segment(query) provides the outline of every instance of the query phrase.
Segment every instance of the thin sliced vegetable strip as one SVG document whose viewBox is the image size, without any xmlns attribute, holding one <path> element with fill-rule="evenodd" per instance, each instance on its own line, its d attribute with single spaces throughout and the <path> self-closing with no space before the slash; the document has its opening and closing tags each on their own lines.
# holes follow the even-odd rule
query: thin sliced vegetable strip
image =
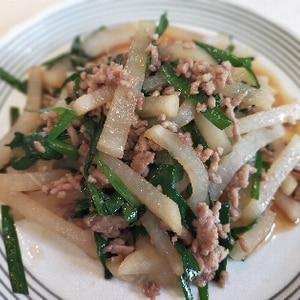
<svg viewBox="0 0 300 300">
<path fill-rule="evenodd" d="M 132 82 L 130 87 L 120 84 L 116 89 L 103 131 L 100 137 L 97 147 L 98 150 L 120 158 L 122 158 L 133 117 L 138 97 L 140 94 L 145 76 L 148 55 L 146 49 L 151 42 L 151 36 L 154 32 L 155 28 L 155 22 L 141 22 L 139 25 L 138 30 L 134 39 L 128 52 L 128 58 L 125 69 L 132 78 Z M 112 135 L 114 138 L 110 139 Z"/>
<path fill-rule="evenodd" d="M 232 151 L 221 159 L 218 169 L 216 173 L 222 179 L 221 183 L 210 183 L 210 193 L 212 201 L 216 201 L 220 196 L 222 192 L 227 185 L 230 181 L 233 176 L 243 164 L 247 163 L 255 154 L 259 149 L 265 146 L 280 137 L 284 135 L 284 131 L 283 126 L 279 125 L 272 128 L 264 128 L 253 131 L 242 137 L 241 140 L 232 147 Z"/>
<path fill-rule="evenodd" d="M 204 165 L 197 156 L 193 148 L 187 144 L 179 141 L 177 134 L 170 131 L 164 128 L 160 125 L 156 125 L 149 129 L 145 132 L 145 136 L 150 139 L 151 139 L 169 152 L 183 167 L 187 173 L 190 179 L 193 191 L 191 195 L 188 200 L 188 204 L 195 213 L 196 211 L 197 203 L 201 202 L 205 202 L 207 200 L 208 186 L 208 175 Z"/>
<path fill-rule="evenodd" d="M 2 228 L 2 232 L 7 258 L 10 280 L 13 292 L 18 293 L 24 294 L 28 295 L 29 294 L 24 267 L 23 266 L 19 243 L 17 234 L 13 218 L 9 215 L 9 206 L 3 205 L 1 207 Z"/>
</svg>

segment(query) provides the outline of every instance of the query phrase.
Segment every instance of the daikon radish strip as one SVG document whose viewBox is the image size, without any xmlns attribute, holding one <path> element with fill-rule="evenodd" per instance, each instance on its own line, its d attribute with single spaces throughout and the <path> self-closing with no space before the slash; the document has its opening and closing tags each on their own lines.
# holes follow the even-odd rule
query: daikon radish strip
<svg viewBox="0 0 300 300">
<path fill-rule="evenodd" d="M 108 155 L 104 153 L 99 153 L 99 158 L 119 177 L 131 192 L 133 194 L 151 211 L 160 219 L 172 230 L 179 235 L 182 233 L 181 215 L 178 207 L 176 203 L 168 197 L 160 192 L 157 188 L 152 185 L 144 178 L 135 172 L 127 165 L 120 160 L 112 156 Z"/>
<path fill-rule="evenodd" d="M 72 69 L 72 65 L 70 59 L 71 58 L 67 55 L 58 62 L 53 66 L 49 68 L 43 70 L 43 86 L 47 88 L 58 88 L 62 86 L 67 77 L 68 71 L 69 73 Z"/>
<path fill-rule="evenodd" d="M 101 88 L 90 94 L 85 94 L 81 96 L 71 103 L 70 106 L 79 116 L 86 114 L 86 113 L 95 109 L 102 106 L 113 98 L 114 90 L 115 92 L 115 87 L 113 86 L 106 86 Z"/>
<path fill-rule="evenodd" d="M 101 135 L 98 142 L 97 147 L 98 150 L 109 154 L 113 156 L 121 158 L 123 154 L 134 113 L 138 97 L 140 94 L 145 76 L 148 54 L 146 50 L 150 43 L 155 30 L 155 22 L 140 22 L 136 34 L 128 52 L 128 58 L 125 69 L 132 78 L 132 83 L 130 87 L 120 84 L 115 91 L 111 106 Z"/>
<path fill-rule="evenodd" d="M 118 272 L 120 276 L 125 275 L 145 274 L 158 273 L 162 272 L 163 269 L 170 270 L 170 268 L 164 257 L 163 257 L 155 247 L 150 244 L 146 248 L 139 249 L 132 253 L 127 256 L 123 261 L 119 267 Z"/>
<path fill-rule="evenodd" d="M 3 137 L 0 142 L 0 169 L 8 163 L 10 159 L 11 155 L 11 149 L 5 145 L 10 143 L 13 140 L 15 132 L 21 132 L 26 134 L 36 129 L 39 123 L 39 113 L 33 111 L 37 111 L 41 108 L 42 90 L 42 69 L 38 67 L 32 67 L 29 71 L 29 75 L 27 91 L 27 102 L 25 106 L 25 110 L 20 116 L 16 123 L 12 127 Z"/>
<path fill-rule="evenodd" d="M 237 120 L 237 125 L 239 129 L 240 134 L 242 134 L 264 127 L 272 126 L 279 123 L 284 123 L 292 121 L 299 120 L 300 118 L 300 104 L 288 104 L 284 105 L 270 109 L 266 111 L 261 111 L 244 117 Z M 232 125 L 231 125 L 225 129 L 226 132 L 229 137 L 233 136 L 233 132 Z"/>
<path fill-rule="evenodd" d="M 41 189 L 42 186 L 60 178 L 66 173 L 66 170 L 59 169 L 61 170 L 54 170 L 42 172 L 15 173 L 7 174 L 0 174 L 0 190 L 5 189 L 12 191 L 31 191 Z"/>
<path fill-rule="evenodd" d="M 290 173 L 295 167 L 298 163 L 300 159 L 300 136 L 296 134 L 292 138 L 288 144 L 279 154 L 276 159 L 268 170 L 266 174 L 266 179 L 261 183 L 259 200 L 251 200 L 248 205 L 244 209 L 242 215 L 242 219 L 245 223 L 249 222 L 262 214 L 269 204 L 273 198 L 276 192 L 284 180 Z"/>
<path fill-rule="evenodd" d="M 176 250 L 170 239 L 170 238 L 166 231 L 162 230 L 160 227 L 160 222 L 158 218 L 153 214 L 149 210 L 142 216 L 141 220 L 143 225 L 147 231 L 150 237 L 152 244 L 161 252 L 165 259 L 169 264 L 171 268 L 175 274 L 179 275 L 183 274 L 183 268 L 182 259 Z"/>
<path fill-rule="evenodd" d="M 197 126 L 197 127 L 202 135 L 207 144 L 209 148 L 215 150 L 219 147 L 223 148 L 223 156 L 231 151 L 232 145 L 229 139 L 224 130 L 221 130 L 218 128 L 207 119 L 204 115 L 200 113 L 196 113 L 194 119 Z"/>
<path fill-rule="evenodd" d="M 277 125 L 272 128 L 263 128 L 253 131 L 242 137 L 240 141 L 233 145 L 232 151 L 225 156 L 221 158 L 217 172 L 216 171 L 217 176 L 220 176 L 222 181 L 221 183 L 210 183 L 210 193 L 212 201 L 216 201 L 220 196 L 225 187 L 227 186 L 233 176 L 240 168 L 240 167 L 251 159 L 259 149 L 265 146 L 276 139 L 284 135 L 284 130 L 281 125 Z"/>
<path fill-rule="evenodd" d="M 277 207 L 279 207 L 280 211 L 283 212 L 286 217 L 294 223 L 298 223 L 300 220 L 300 202 L 293 199 L 282 192 L 280 188 L 276 193 L 273 201 L 275 202 Z"/>
<path fill-rule="evenodd" d="M 281 185 L 281 189 L 285 195 L 290 196 L 295 190 L 298 185 L 298 181 L 297 180 L 293 175 L 289 174 L 284 180 Z"/>
<path fill-rule="evenodd" d="M 134 35 L 138 27 L 138 22 L 130 22 L 125 24 L 124 24 L 99 30 L 92 34 L 86 37 L 82 44 L 84 52 L 91 57 L 95 57 L 103 53 L 109 52 L 115 48 L 121 46 L 119 45 L 124 45 L 130 42 Z"/>
<path fill-rule="evenodd" d="M 196 213 L 196 207 L 199 202 L 203 202 L 207 200 L 208 186 L 208 174 L 204 165 L 197 156 L 192 146 L 179 141 L 177 134 L 170 131 L 164 128 L 160 125 L 155 125 L 146 131 L 144 135 L 148 138 L 152 140 L 163 148 L 167 150 L 183 167 L 188 175 L 192 186 L 192 194 L 187 201 L 192 210 Z"/>
<path fill-rule="evenodd" d="M 230 255 L 234 260 L 243 260 L 247 256 L 253 252 L 261 243 L 263 243 L 274 227 L 274 223 L 276 214 L 270 210 L 266 210 L 259 221 L 248 231 L 241 235 L 234 245 L 233 249 L 231 250 Z"/>
<path fill-rule="evenodd" d="M 179 97 L 176 95 L 167 95 L 163 96 L 159 96 L 155 97 L 149 96 L 150 97 L 145 97 L 143 102 L 142 109 L 137 111 L 140 117 L 145 118 L 160 117 L 158 116 L 164 115 L 168 118 L 173 118 L 177 115 L 179 107 Z"/>
<path fill-rule="evenodd" d="M 262 78 L 258 76 L 258 80 L 260 84 L 260 88 L 258 89 L 250 86 L 244 83 L 245 82 L 235 81 L 234 83 L 226 85 L 223 89 L 216 91 L 219 93 L 227 97 L 234 97 L 240 94 L 244 94 L 243 103 L 248 106 L 255 106 L 260 108 L 264 110 L 268 110 L 272 108 L 272 104 L 273 104 L 275 100 L 273 91 L 270 87 L 267 82 L 265 82 Z"/>
<path fill-rule="evenodd" d="M 97 254 L 96 245 L 93 237 L 91 233 L 60 217 L 51 212 L 33 200 L 28 196 L 20 192 L 11 192 L 7 190 L 1 190 L 0 198 L 0 202 L 8 205 L 20 213 L 26 218 L 41 225 L 58 234 L 59 234 L 67 240 L 74 244 L 82 250 L 88 255 L 93 258 L 98 258 Z"/>
<path fill-rule="evenodd" d="M 172 41 L 176 40 L 189 41 L 196 39 L 198 39 L 202 40 L 208 38 L 206 37 L 209 37 L 202 33 L 195 31 L 190 30 L 182 27 L 175 26 L 171 24 L 170 23 L 165 32 L 158 40 L 159 43 L 163 43 L 166 42 L 170 43 L 170 39 Z"/>
<path fill-rule="evenodd" d="M 145 91 L 145 93 L 149 93 L 154 91 L 157 89 L 158 89 L 167 84 L 167 82 L 165 78 L 161 73 L 157 72 L 155 75 L 146 77 L 143 84 L 143 91 Z"/>
<path fill-rule="evenodd" d="M 188 100 L 184 100 L 184 101 L 180 106 L 177 115 L 172 121 L 180 128 L 187 124 L 194 119 L 194 116 L 196 112 L 195 106 L 192 102 Z"/>
<path fill-rule="evenodd" d="M 215 59 L 211 56 L 204 50 L 198 47 L 187 47 L 183 44 L 179 43 L 177 44 L 173 44 L 167 45 L 163 44 L 158 46 L 158 50 L 161 56 L 173 57 L 172 58 L 173 60 L 184 59 L 190 59 L 199 62 L 203 61 L 208 63 L 212 65 L 216 65 L 217 63 Z"/>
</svg>

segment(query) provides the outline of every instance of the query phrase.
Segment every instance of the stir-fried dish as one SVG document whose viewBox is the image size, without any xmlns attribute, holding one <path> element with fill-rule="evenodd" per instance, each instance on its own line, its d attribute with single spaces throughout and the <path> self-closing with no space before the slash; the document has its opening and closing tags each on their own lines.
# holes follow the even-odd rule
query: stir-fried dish
<svg viewBox="0 0 300 300">
<path fill-rule="evenodd" d="M 192 285 L 196 287 L 201 299 L 208 299 L 208 282 L 225 286 L 228 278 L 227 259 L 243 260 L 257 249 L 274 228 L 277 210 L 286 215 L 295 224 L 300 216 L 299 162 L 300 154 L 300 138 L 296 131 L 296 123 L 300 116 L 300 105 L 276 98 L 276 87 L 271 85 L 267 74 L 256 72 L 254 56 L 238 55 L 239 51 L 227 35 L 206 35 L 169 25 L 167 17 L 164 13 L 157 24 L 153 21 L 132 22 L 109 28 L 102 27 L 89 35 L 75 38 L 70 50 L 38 66 L 31 67 L 24 81 L 18 80 L 4 69 L 0 70 L 1 78 L 28 96 L 26 106 L 9 131 L 1 140 L 0 151 L 0 183 L 2 210 L 2 233 L 6 247 L 13 289 L 17 293 L 28 293 L 20 258 L 14 226 L 9 210 L 44 226 L 66 238 L 103 266 L 105 278 L 115 277 L 140 285 L 145 296 L 154 300 L 164 286 L 181 286 L 183 298 L 193 299 Z"/>
</svg>

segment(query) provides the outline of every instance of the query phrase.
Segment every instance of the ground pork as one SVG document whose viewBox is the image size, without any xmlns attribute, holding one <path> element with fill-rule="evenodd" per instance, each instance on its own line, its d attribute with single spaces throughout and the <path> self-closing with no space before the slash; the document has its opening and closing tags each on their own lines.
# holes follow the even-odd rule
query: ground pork
<svg viewBox="0 0 300 300">
<path fill-rule="evenodd" d="M 96 215 L 96 216 L 89 217 L 91 216 L 84 216 L 83 221 L 84 225 L 91 229 L 93 231 L 102 233 L 104 237 L 109 238 L 116 238 L 120 236 L 120 231 L 128 227 L 129 225 L 124 219 L 122 216 L 116 215 L 100 216 Z"/>
<path fill-rule="evenodd" d="M 161 295 L 160 294 L 160 285 L 156 284 L 158 283 L 150 282 L 148 282 L 143 285 L 142 290 L 145 296 L 151 300 L 155 300 L 157 296 Z"/>
<path fill-rule="evenodd" d="M 155 153 L 148 151 L 142 151 L 144 152 L 139 152 L 135 155 L 134 156 L 130 166 L 133 170 L 142 176 L 145 177 L 148 175 L 149 170 L 148 165 L 151 163 L 153 163 L 155 157 Z"/>
<path fill-rule="evenodd" d="M 134 247 L 131 245 L 126 245 L 126 241 L 124 239 L 118 238 L 112 239 L 114 240 L 109 241 L 108 245 L 103 248 L 103 252 L 106 253 L 110 253 L 119 255 L 123 257 L 123 258 L 134 251 Z M 118 259 L 120 258 L 119 256 Z M 115 258 L 114 261 L 116 260 Z"/>
<path fill-rule="evenodd" d="M 157 46 L 151 43 L 147 48 L 146 51 L 148 53 L 150 53 L 151 60 L 148 69 L 149 71 L 154 72 L 158 70 L 161 65 L 161 62 L 159 58 L 159 55 Z"/>
<path fill-rule="evenodd" d="M 201 272 L 194 280 L 195 284 L 199 286 L 203 286 L 209 281 L 213 279 L 221 261 L 228 255 L 228 251 L 224 247 L 220 246 L 218 241 L 220 224 L 219 215 L 220 203 L 216 202 L 214 209 L 210 209 L 206 203 L 199 203 L 197 207 L 197 219 L 194 223 L 197 233 L 196 237 L 193 241 L 190 250 L 196 258 L 200 268 Z"/>
<path fill-rule="evenodd" d="M 58 180 L 52 182 L 52 183 L 42 186 L 41 190 L 45 193 L 53 195 L 55 195 L 60 198 L 64 198 L 66 196 L 66 192 L 68 191 L 75 190 L 80 191 L 81 189 L 81 185 L 80 183 L 83 177 L 79 174 L 75 174 L 67 173 L 65 175 Z"/>
<path fill-rule="evenodd" d="M 178 76 L 183 75 L 185 78 L 189 78 L 191 81 L 190 94 L 198 94 L 200 89 L 201 89 L 209 96 L 214 94 L 217 90 L 223 89 L 226 84 L 231 84 L 233 81 L 231 75 L 231 63 L 227 61 L 221 63 L 217 65 L 211 65 L 206 62 L 196 62 L 191 59 L 180 59 L 176 67 L 175 71 Z"/>
<path fill-rule="evenodd" d="M 235 113 L 235 109 L 242 101 L 245 96 L 244 94 L 239 94 L 233 98 L 228 97 L 224 97 L 221 102 L 221 107 L 225 108 L 225 113 L 228 118 L 232 121 L 232 131 L 235 141 L 239 141 L 241 137 L 239 130 Z"/>
<path fill-rule="evenodd" d="M 109 64 L 103 63 L 99 65 L 93 67 L 91 73 L 83 72 L 80 75 L 80 88 L 87 93 L 92 93 L 104 85 L 108 86 L 120 84 L 126 86 L 131 86 L 132 82 L 132 78 L 127 72 L 124 68 L 124 66 L 113 62 Z M 67 86 L 68 97 L 74 97 L 73 86 Z"/>
<path fill-rule="evenodd" d="M 249 179 L 250 175 L 256 172 L 256 169 L 252 166 L 248 164 L 245 164 L 237 171 L 226 188 L 225 192 L 227 196 L 230 201 L 233 208 L 238 208 L 239 204 L 239 193 L 240 189 L 245 188 L 249 185 Z"/>
<path fill-rule="evenodd" d="M 89 175 L 88 179 L 90 183 L 91 182 L 95 184 L 97 183 L 97 186 L 102 188 L 105 187 L 109 186 L 109 181 L 106 176 L 100 168 L 93 166 L 91 166 L 89 170 Z"/>
<path fill-rule="evenodd" d="M 177 134 L 177 138 L 178 142 L 182 144 L 186 144 L 190 146 L 193 146 L 193 142 L 191 136 L 192 135 L 188 132 L 184 133 L 179 133 Z"/>
</svg>

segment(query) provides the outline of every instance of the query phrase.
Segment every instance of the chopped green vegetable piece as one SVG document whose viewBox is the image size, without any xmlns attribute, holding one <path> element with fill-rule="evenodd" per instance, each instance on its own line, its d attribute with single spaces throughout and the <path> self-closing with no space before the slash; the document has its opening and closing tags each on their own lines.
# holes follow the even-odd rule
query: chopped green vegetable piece
<svg viewBox="0 0 300 300">
<path fill-rule="evenodd" d="M 15 124 L 19 117 L 20 113 L 20 111 L 18 107 L 11 107 L 10 110 L 10 125 L 13 126 Z"/>
<path fill-rule="evenodd" d="M 42 63 L 42 65 L 46 67 L 47 69 L 51 69 L 53 67 L 58 63 L 65 58 L 69 56 L 69 53 L 64 53 L 62 54 L 61 54 L 53 58 Z"/>
<path fill-rule="evenodd" d="M 230 224 L 230 203 L 228 202 L 221 202 L 221 207 L 219 211 L 219 215 L 221 225 Z M 230 251 L 233 246 L 232 239 L 230 231 L 227 235 L 226 238 L 219 238 L 219 244 Z M 222 271 L 226 271 L 228 258 L 226 256 L 220 263 L 218 269 L 214 278 L 215 281 L 219 281 L 220 277 Z"/>
<path fill-rule="evenodd" d="M 14 157 L 11 161 L 11 165 L 14 169 L 21 170 L 26 169 L 30 167 L 39 159 L 49 160 L 54 159 L 60 159 L 62 156 L 62 154 L 49 147 L 49 142 L 47 136 L 43 133 L 39 131 L 25 136 L 24 134 L 19 132 L 15 132 L 14 138 L 11 143 L 6 145 L 12 149 L 16 148 L 20 148 L 24 152 L 24 156 L 20 157 Z M 42 152 L 38 151 L 34 145 L 35 142 L 39 142 L 41 146 L 45 150 Z"/>
<path fill-rule="evenodd" d="M 250 85 L 259 89 L 260 85 L 256 76 L 254 72 L 251 67 L 252 61 L 255 59 L 252 57 L 239 57 L 235 56 L 229 52 L 221 49 L 219 49 L 211 45 L 198 41 L 194 41 L 195 44 L 200 47 L 207 51 L 218 63 L 220 63 L 224 61 L 229 61 L 232 65 L 234 67 L 242 67 L 250 74 L 252 79 L 253 79 L 253 84 L 251 81 Z"/>
<path fill-rule="evenodd" d="M 105 279 L 110 279 L 112 278 L 112 274 L 111 273 L 108 269 L 106 263 L 106 259 L 108 258 L 108 254 L 103 252 L 104 247 L 108 244 L 108 240 L 103 237 L 102 236 L 100 233 L 94 232 L 94 236 L 97 247 L 97 253 L 104 268 L 104 275 Z"/>
<path fill-rule="evenodd" d="M 126 200 L 131 207 L 136 208 L 140 206 L 140 202 L 138 198 L 130 192 L 130 191 L 127 187 L 115 173 L 100 159 L 98 155 L 95 155 L 95 160 L 98 165 L 102 170 L 115 190 Z"/>
<path fill-rule="evenodd" d="M 133 207 L 127 202 L 125 202 L 122 207 L 122 210 L 124 218 L 127 223 L 131 223 L 137 221 L 138 217 L 138 209 L 137 207 Z"/>
<path fill-rule="evenodd" d="M 190 284 L 194 279 L 194 278 L 200 274 L 200 269 L 196 259 L 188 249 L 183 245 L 181 241 L 175 241 L 174 246 L 177 251 L 181 257 L 182 258 L 184 273 L 180 277 L 180 281 L 184 295 L 187 300 L 192 300 L 193 296 L 191 291 Z"/>
<path fill-rule="evenodd" d="M 10 163 L 13 169 L 14 168 L 16 170 L 25 170 L 29 168 L 34 165 L 34 163 L 39 159 L 36 157 L 29 157 L 25 156 L 27 157 L 13 158 Z"/>
<path fill-rule="evenodd" d="M 23 294 L 28 295 L 29 293 L 25 272 L 23 264 L 19 245 L 18 238 L 13 219 L 9 213 L 9 206 L 5 205 L 1 205 L 2 230 L 2 234 L 6 251 L 7 260 L 10 280 L 12 289 L 14 293 L 19 293 Z"/>
<path fill-rule="evenodd" d="M 76 36 L 73 41 L 72 43 L 70 52 L 71 56 L 71 62 L 74 67 L 78 67 L 78 66 L 82 67 L 84 66 L 86 61 L 90 58 L 85 52 L 83 49 L 81 40 L 80 36 Z"/>
<path fill-rule="evenodd" d="M 196 147 L 199 145 L 202 145 L 204 150 L 205 149 L 209 147 L 208 146 L 205 140 L 199 130 L 194 121 L 192 121 L 182 127 L 180 128 L 184 131 L 182 132 L 188 132 L 192 135 L 191 136 L 193 142 L 193 146 Z"/>
<path fill-rule="evenodd" d="M 254 220 L 247 225 L 246 226 L 242 226 L 234 228 L 231 229 L 231 233 L 232 239 L 233 237 L 236 241 L 237 240 L 239 236 L 240 235 L 250 230 L 257 222 L 259 218 L 258 218 Z"/>
<path fill-rule="evenodd" d="M 209 298 L 208 283 L 205 283 L 207 284 L 202 287 L 198 287 L 199 300 L 208 300 Z"/>
<path fill-rule="evenodd" d="M 4 69 L 0 67 L 0 79 L 1 79 L 11 86 L 16 89 L 22 93 L 26 94 L 27 90 L 27 81 L 22 81 L 17 78 L 11 74 L 9 73 Z"/>
<path fill-rule="evenodd" d="M 179 278 L 182 289 L 183 292 L 186 300 L 193 300 L 194 298 L 191 290 L 190 283 L 186 278 L 184 275 L 180 275 L 182 276 L 179 276 Z"/>
<path fill-rule="evenodd" d="M 101 191 L 98 191 L 94 185 L 90 182 L 87 182 L 87 187 L 90 193 L 92 202 L 93 203 L 98 215 L 102 216 L 104 215 L 103 204 L 104 201 L 101 198 Z"/>
<path fill-rule="evenodd" d="M 164 165 L 153 165 L 150 167 L 150 171 L 147 177 L 148 181 L 155 186 L 160 185 L 164 194 L 166 195 L 179 205 L 178 206 L 181 216 L 182 224 L 192 232 L 194 231 L 194 226 L 193 228 L 192 222 L 196 217 L 193 212 L 187 204 L 186 200 L 179 193 L 176 188 L 176 183 L 181 179 L 182 175 L 182 167 L 178 164 L 171 165 L 167 165 L 163 164 Z"/>
<path fill-rule="evenodd" d="M 67 109 L 65 109 L 60 118 L 53 126 L 51 130 L 48 135 L 48 146 L 52 149 L 64 155 L 66 155 L 75 160 L 78 159 L 79 155 L 77 147 L 71 145 L 58 139 L 59 135 L 71 125 L 74 120 L 78 118 L 78 117 L 74 111 Z"/>
<path fill-rule="evenodd" d="M 167 28 L 169 24 L 169 22 L 167 18 L 167 14 L 165 13 L 162 15 L 161 15 L 158 26 L 156 28 L 156 34 L 157 32 L 158 36 L 160 36 L 164 33 Z"/>
<path fill-rule="evenodd" d="M 111 215 L 116 213 L 119 209 L 120 210 L 125 202 L 123 201 L 125 201 L 119 194 L 115 193 L 109 196 L 111 197 L 105 201 L 105 206 L 107 210 Z"/>
<path fill-rule="evenodd" d="M 201 89 L 198 95 L 191 95 L 189 91 L 190 91 L 190 83 L 188 79 L 181 77 L 177 76 L 174 69 L 172 64 L 167 64 L 160 67 L 160 71 L 163 75 L 169 84 L 175 88 L 176 90 L 180 91 L 183 96 L 189 100 L 195 105 L 199 103 L 205 103 L 209 97 Z M 208 108 L 205 112 L 201 112 L 209 121 L 222 130 L 229 126 L 232 122 L 222 111 L 218 106 L 213 108 Z"/>
<path fill-rule="evenodd" d="M 86 179 L 88 178 L 89 174 L 89 169 L 97 152 L 97 151 L 96 147 L 100 136 L 103 129 L 103 127 L 105 119 L 103 118 L 102 117 L 98 123 L 87 118 L 82 120 L 85 127 L 91 138 L 91 141 L 89 145 L 89 148 L 88 152 L 86 156 L 84 167 L 84 171 L 83 173 Z"/>
<path fill-rule="evenodd" d="M 184 246 L 182 242 L 178 241 L 174 242 L 174 246 L 177 251 L 182 258 L 184 273 L 186 277 L 190 282 L 194 280 L 200 273 L 200 269 L 198 263 L 196 259 L 188 249 Z"/>
<path fill-rule="evenodd" d="M 260 187 L 262 168 L 263 163 L 262 160 L 262 155 L 260 151 L 259 150 L 256 154 L 255 163 L 255 167 L 256 171 L 253 175 L 252 187 L 251 192 L 251 198 L 257 200 L 259 200 L 260 192 Z"/>
</svg>

